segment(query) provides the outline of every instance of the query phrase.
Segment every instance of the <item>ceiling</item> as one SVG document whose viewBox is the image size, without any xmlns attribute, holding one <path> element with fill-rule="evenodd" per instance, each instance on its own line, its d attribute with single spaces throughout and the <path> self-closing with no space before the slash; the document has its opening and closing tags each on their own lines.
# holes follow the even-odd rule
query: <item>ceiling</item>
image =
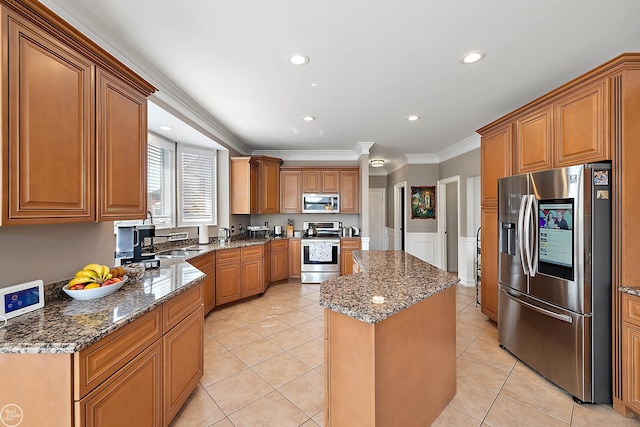
<svg viewBox="0 0 640 427">
<path fill-rule="evenodd" d="M 476 141 L 475 130 L 622 53 L 640 50 L 640 0 L 540 0 L 536 1 L 488 0 L 429 1 L 425 0 L 342 0 L 338 1 L 276 0 L 221 1 L 217 0 L 161 1 L 155 0 L 41 0 L 160 89 L 153 100 L 214 139 L 242 152 L 274 150 L 305 152 L 312 159 L 319 152 L 353 152 L 359 142 L 373 142 L 371 157 L 393 162 L 405 155 L 425 155 L 440 160 L 450 147 Z M 464 66 L 459 60 L 464 53 L 476 50 L 487 52 L 484 61 Z M 296 51 L 309 55 L 310 61 L 306 66 L 293 66 L 287 57 Z M 159 121 L 150 119 L 151 128 L 160 135 Z M 405 118 L 415 114 L 422 118 L 412 123 Z M 308 114 L 318 118 L 313 122 L 302 120 Z"/>
</svg>

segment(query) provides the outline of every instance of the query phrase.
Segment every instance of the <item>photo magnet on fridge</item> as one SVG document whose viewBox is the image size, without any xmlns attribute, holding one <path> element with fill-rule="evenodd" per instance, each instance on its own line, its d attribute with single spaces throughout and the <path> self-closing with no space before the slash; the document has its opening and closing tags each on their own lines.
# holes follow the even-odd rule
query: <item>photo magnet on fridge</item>
<svg viewBox="0 0 640 427">
<path fill-rule="evenodd" d="M 602 171 L 594 171 L 594 185 L 607 186 L 609 183 L 609 172 L 608 170 L 604 170 Z"/>
</svg>

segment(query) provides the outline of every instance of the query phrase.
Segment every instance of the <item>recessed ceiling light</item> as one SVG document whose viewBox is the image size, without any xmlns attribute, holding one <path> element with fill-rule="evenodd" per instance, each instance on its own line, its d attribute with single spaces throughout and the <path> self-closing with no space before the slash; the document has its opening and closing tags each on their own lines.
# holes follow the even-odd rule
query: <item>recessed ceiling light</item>
<svg viewBox="0 0 640 427">
<path fill-rule="evenodd" d="M 314 116 L 306 116 L 302 119 L 305 121 L 312 121 L 316 120 L 316 117 Z"/>
<path fill-rule="evenodd" d="M 415 121 L 420 119 L 420 116 L 415 115 L 411 115 L 407 117 L 407 120 L 410 121 Z"/>
<path fill-rule="evenodd" d="M 316 83 L 311 83 L 310 85 L 313 87 L 317 87 L 319 85 Z"/>
<path fill-rule="evenodd" d="M 460 62 L 464 64 L 469 64 L 477 62 L 483 59 L 486 55 L 484 52 L 480 51 L 473 51 L 467 53 L 460 58 Z"/>
<path fill-rule="evenodd" d="M 296 53 L 289 55 L 289 60 L 292 64 L 297 65 L 306 65 L 310 60 L 308 56 L 304 54 Z"/>
<path fill-rule="evenodd" d="M 161 131 L 162 130 L 169 131 L 173 129 L 173 128 L 169 126 L 163 125 L 164 126 L 160 126 Z"/>
</svg>

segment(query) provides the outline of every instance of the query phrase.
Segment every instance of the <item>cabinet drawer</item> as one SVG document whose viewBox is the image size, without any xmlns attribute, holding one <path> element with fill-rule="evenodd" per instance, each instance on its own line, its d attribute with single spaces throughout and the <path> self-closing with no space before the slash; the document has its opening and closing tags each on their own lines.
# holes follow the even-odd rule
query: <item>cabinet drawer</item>
<svg viewBox="0 0 640 427">
<path fill-rule="evenodd" d="M 74 354 L 74 399 L 79 400 L 89 392 L 126 364 L 147 347 L 162 336 L 162 309 L 159 307 L 150 312 L 97 342 L 89 347 Z"/>
<path fill-rule="evenodd" d="M 631 323 L 637 326 L 640 326 L 640 297 L 635 296 L 627 294 L 622 294 L 622 309 L 623 321 Z"/>
<path fill-rule="evenodd" d="M 359 250 L 360 248 L 360 239 L 356 239 L 342 238 L 340 242 L 341 249 L 354 250 Z"/>
<path fill-rule="evenodd" d="M 167 302 L 163 304 L 163 314 L 164 326 L 163 330 L 165 333 L 179 323 L 191 313 L 202 305 L 204 300 L 202 282 Z"/>
<path fill-rule="evenodd" d="M 216 264 L 225 263 L 240 262 L 240 249 L 238 248 L 234 249 L 220 250 L 216 251 Z"/>
<path fill-rule="evenodd" d="M 249 259 L 257 258 L 261 258 L 263 255 L 263 249 L 261 245 L 257 245 L 259 246 L 254 246 L 246 247 L 242 248 L 242 259 L 243 261 Z"/>
<path fill-rule="evenodd" d="M 271 243 L 272 249 L 274 252 L 279 251 L 287 251 L 288 249 L 288 241 L 286 240 L 272 240 Z"/>
</svg>

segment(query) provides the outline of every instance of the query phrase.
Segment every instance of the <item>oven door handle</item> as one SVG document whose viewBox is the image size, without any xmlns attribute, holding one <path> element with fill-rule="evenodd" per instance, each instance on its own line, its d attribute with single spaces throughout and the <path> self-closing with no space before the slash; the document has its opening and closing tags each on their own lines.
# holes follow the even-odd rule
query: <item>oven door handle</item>
<svg viewBox="0 0 640 427">
<path fill-rule="evenodd" d="M 512 298 L 514 301 L 540 313 L 556 319 L 563 321 L 567 323 L 573 323 L 573 319 L 570 316 L 566 315 L 559 314 L 524 301 L 517 296 L 507 291 L 506 289 L 501 290 L 508 296 Z"/>
</svg>

